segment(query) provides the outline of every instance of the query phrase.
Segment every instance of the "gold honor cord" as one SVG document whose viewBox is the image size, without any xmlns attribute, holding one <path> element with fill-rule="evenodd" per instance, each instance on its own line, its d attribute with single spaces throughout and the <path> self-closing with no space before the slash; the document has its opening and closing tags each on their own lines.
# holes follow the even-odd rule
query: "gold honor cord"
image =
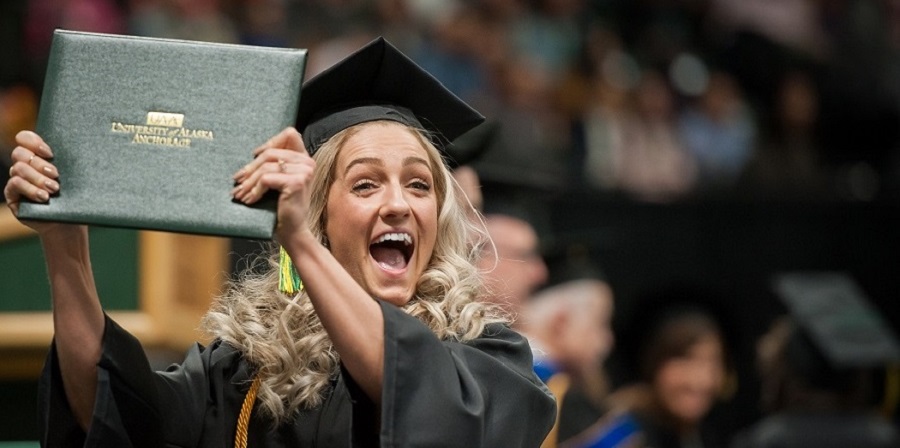
<svg viewBox="0 0 900 448">
<path fill-rule="evenodd" d="M 234 445 L 237 448 L 247 448 L 247 439 L 250 416 L 255 402 L 258 389 L 260 385 L 260 378 L 258 373 L 254 378 L 252 383 L 245 397 L 238 419 Z"/>
</svg>

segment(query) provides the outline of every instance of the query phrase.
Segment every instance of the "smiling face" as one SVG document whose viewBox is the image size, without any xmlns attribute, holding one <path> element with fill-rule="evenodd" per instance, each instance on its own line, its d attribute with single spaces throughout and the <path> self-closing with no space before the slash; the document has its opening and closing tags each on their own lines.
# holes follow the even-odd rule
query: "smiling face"
<svg viewBox="0 0 900 448">
<path fill-rule="evenodd" d="M 709 335 L 694 343 L 684 355 L 667 361 L 662 365 L 655 379 L 656 390 L 663 405 L 671 414 L 682 422 L 693 425 L 700 421 L 712 407 L 723 384 L 726 375 L 721 342 L 717 337 Z"/>
<path fill-rule="evenodd" d="M 335 179 L 328 190 L 325 231 L 333 256 L 370 295 L 398 306 L 406 304 L 413 296 L 418 279 L 428 266 L 435 246 L 438 223 L 438 202 L 431 159 L 419 138 L 408 128 L 391 122 L 371 122 L 363 125 L 346 141 L 338 154 L 333 173 Z"/>
</svg>

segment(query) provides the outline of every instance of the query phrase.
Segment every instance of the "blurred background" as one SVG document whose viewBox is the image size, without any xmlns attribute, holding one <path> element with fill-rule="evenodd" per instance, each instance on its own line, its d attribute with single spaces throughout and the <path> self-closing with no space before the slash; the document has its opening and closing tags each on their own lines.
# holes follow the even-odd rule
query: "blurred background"
<svg viewBox="0 0 900 448">
<path fill-rule="evenodd" d="M 771 277 L 783 271 L 840 271 L 854 278 L 892 329 L 900 326 L 900 51 L 900 0 L 5 0 L 0 3 L 0 182 L 5 183 L 15 131 L 34 128 L 52 32 L 54 28 L 309 49 L 308 78 L 381 34 L 488 117 L 493 129 L 470 144 L 481 155 L 470 164 L 480 176 L 485 212 L 519 213 L 537 228 L 551 285 L 577 265 L 590 266 L 609 283 L 615 294 L 616 347 L 606 365 L 613 385 L 628 383 L 634 376 L 627 351 L 642 327 L 641 310 L 667 290 L 688 291 L 714 308 L 726 327 L 733 361 L 733 389 L 709 416 L 724 440 L 761 417 L 759 375 L 754 367 L 756 342 L 784 308 L 771 290 Z M 148 351 L 161 363 L 179 359 L 189 337 L 173 339 L 162 336 L 169 325 L 148 289 L 162 275 L 197 283 L 189 268 L 174 262 L 163 275 L 146 267 L 166 257 L 147 259 L 147 242 L 136 232 L 98 228 L 94 247 L 101 291 L 110 308 L 150 315 L 146 336 Z M 0 331 L 0 441 L 36 439 L 36 378 L 50 336 L 46 328 L 30 339 Z M 0 218 L 0 313 L 18 319 L 46 319 L 49 300 L 38 241 L 8 218 Z M 225 276 L 242 266 L 242 256 L 260 245 L 254 241 L 216 241 L 204 256 L 221 258 Z M 206 273 L 204 287 L 188 308 L 200 313 L 222 279 Z"/>
</svg>

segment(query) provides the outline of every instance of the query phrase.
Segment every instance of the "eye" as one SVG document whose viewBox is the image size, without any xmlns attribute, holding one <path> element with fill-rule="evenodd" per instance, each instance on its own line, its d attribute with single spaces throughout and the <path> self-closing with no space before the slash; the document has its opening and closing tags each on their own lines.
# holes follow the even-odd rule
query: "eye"
<svg viewBox="0 0 900 448">
<path fill-rule="evenodd" d="M 352 191 L 357 192 L 361 192 L 372 189 L 376 187 L 376 183 L 368 179 L 363 179 L 354 183 L 352 187 Z"/>
<path fill-rule="evenodd" d="M 431 185 L 423 179 L 415 179 L 408 183 L 411 188 L 425 192 L 430 191 L 431 189 Z"/>
</svg>

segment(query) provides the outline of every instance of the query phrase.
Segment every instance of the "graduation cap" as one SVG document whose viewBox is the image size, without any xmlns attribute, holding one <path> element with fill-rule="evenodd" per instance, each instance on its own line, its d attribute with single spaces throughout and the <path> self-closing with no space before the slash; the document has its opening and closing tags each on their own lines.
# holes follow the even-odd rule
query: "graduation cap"
<svg viewBox="0 0 900 448">
<path fill-rule="evenodd" d="M 900 347 L 892 331 L 880 314 L 870 303 L 864 293 L 848 274 L 838 272 L 792 272 L 776 276 L 773 282 L 774 290 L 787 307 L 790 314 L 818 352 L 825 357 L 831 367 L 836 369 L 880 367 L 900 360 Z"/>
<path fill-rule="evenodd" d="M 468 164 L 478 159 L 486 152 L 490 149 L 497 139 L 500 123 L 494 120 L 488 120 L 461 135 L 452 141 L 445 149 L 449 158 L 448 162 L 451 169 L 455 169 L 460 166 Z"/>
<path fill-rule="evenodd" d="M 302 90 L 296 126 L 302 134 L 308 152 L 313 155 L 324 142 L 342 130 L 354 125 L 377 120 L 390 120 L 429 131 L 436 146 L 444 151 L 448 143 L 484 121 L 484 117 L 452 93 L 436 79 L 384 39 L 379 37 L 328 69 L 306 82 Z"/>
</svg>

